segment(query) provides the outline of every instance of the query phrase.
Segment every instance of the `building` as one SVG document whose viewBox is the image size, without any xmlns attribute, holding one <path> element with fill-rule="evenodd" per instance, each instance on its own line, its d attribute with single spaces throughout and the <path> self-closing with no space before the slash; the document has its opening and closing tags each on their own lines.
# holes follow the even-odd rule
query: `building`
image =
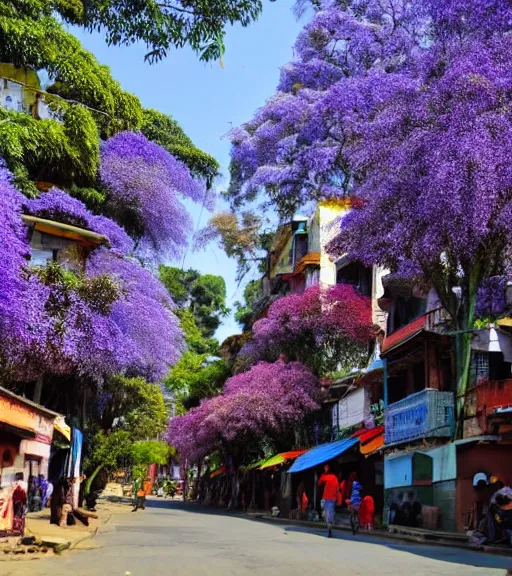
<svg viewBox="0 0 512 576">
<path fill-rule="evenodd" d="M 455 439 L 457 380 L 456 334 L 451 331 L 448 315 L 433 292 L 423 293 L 412 283 L 390 276 L 383 279 L 384 292 L 378 303 L 388 314 L 387 330 L 382 346 L 382 358 L 384 362 L 385 429 L 384 464 L 386 515 L 388 522 L 453 531 L 464 529 L 476 495 L 473 478 L 481 472 L 488 478 L 497 476 L 510 485 L 512 481 L 512 462 L 508 435 L 512 428 L 512 398 L 510 381 L 512 356 L 512 343 L 506 319 L 499 325 L 472 330 L 472 357 L 470 382 L 464 400 L 464 422 L 462 438 Z"/>
<path fill-rule="evenodd" d="M 47 478 L 54 431 L 56 428 L 66 434 L 69 429 L 65 424 L 62 416 L 40 405 L 0 387 L 0 464 L 1 484 L 9 484 L 22 477 L 26 482 L 30 476 L 42 474 Z"/>
</svg>

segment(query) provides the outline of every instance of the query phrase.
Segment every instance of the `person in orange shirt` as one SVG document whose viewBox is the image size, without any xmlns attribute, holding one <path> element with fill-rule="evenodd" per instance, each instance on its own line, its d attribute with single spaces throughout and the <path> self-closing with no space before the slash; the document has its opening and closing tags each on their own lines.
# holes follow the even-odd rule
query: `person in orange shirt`
<svg viewBox="0 0 512 576">
<path fill-rule="evenodd" d="M 332 538 L 332 525 L 334 524 L 335 516 L 335 508 L 339 487 L 339 482 L 337 476 L 330 471 L 330 467 L 327 463 L 324 467 L 324 472 L 320 477 L 318 483 L 319 487 L 323 486 L 323 498 L 324 502 L 325 518 L 328 529 L 328 537 Z"/>
</svg>

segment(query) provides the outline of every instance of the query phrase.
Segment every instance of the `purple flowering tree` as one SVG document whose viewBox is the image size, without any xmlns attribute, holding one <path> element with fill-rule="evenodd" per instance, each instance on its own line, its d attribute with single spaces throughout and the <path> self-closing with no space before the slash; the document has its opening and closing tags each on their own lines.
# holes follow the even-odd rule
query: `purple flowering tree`
<svg viewBox="0 0 512 576">
<path fill-rule="evenodd" d="M 123 228 L 111 219 L 104 216 L 94 214 L 79 200 L 56 188 L 52 188 L 49 192 L 42 193 L 37 199 L 24 199 L 23 206 L 25 213 L 91 230 L 107 237 L 112 248 L 123 254 L 130 254 L 134 248 L 134 243 Z"/>
<path fill-rule="evenodd" d="M 424 280 L 435 287 L 459 334 L 458 415 L 462 414 L 463 398 L 467 387 L 470 357 L 470 334 L 474 321 L 478 288 L 485 277 L 503 274 L 505 250 L 510 241 L 511 181 L 510 158 L 512 135 L 509 107 L 512 70 L 507 56 L 511 47 L 512 8 L 507 0 L 392 0 L 388 2 L 352 0 L 342 5 L 323 6 L 300 36 L 296 46 L 298 58 L 283 70 L 279 91 L 248 123 L 233 132 L 231 198 L 236 206 L 255 197 L 263 189 L 280 213 L 287 213 L 311 199 L 348 194 L 357 199 L 353 212 L 343 220 L 339 236 L 329 245 L 333 254 L 347 253 L 365 263 L 383 265 L 395 273 Z"/>
<path fill-rule="evenodd" d="M 135 260 L 123 257 L 115 252 L 102 248 L 95 251 L 90 257 L 87 263 L 87 275 L 92 278 L 107 274 L 119 283 L 121 294 L 118 300 L 113 304 L 109 319 L 123 336 L 126 346 L 131 352 L 127 370 L 130 375 L 144 376 L 147 380 L 156 382 L 162 379 L 171 367 L 179 358 L 184 348 L 184 342 L 178 318 L 173 314 L 174 304 L 163 284 Z"/>
<path fill-rule="evenodd" d="M 195 202 L 203 203 L 210 208 L 214 198 L 201 181 L 194 179 L 187 167 L 160 146 L 150 141 L 143 135 L 123 131 L 102 144 L 100 178 L 108 193 L 106 208 L 115 219 L 120 222 L 137 242 L 137 255 L 145 260 L 163 260 L 177 256 L 187 243 L 187 238 L 191 228 L 190 217 L 181 200 L 189 199 Z"/>
<path fill-rule="evenodd" d="M 422 49 L 411 54 L 411 63 L 392 73 L 375 70 L 333 91 L 325 105 L 325 114 L 336 113 L 347 139 L 344 153 L 355 174 L 352 192 L 361 202 L 343 221 L 340 234 L 329 246 L 333 253 L 348 253 L 366 263 L 380 264 L 399 274 L 425 280 L 434 286 L 458 333 L 458 412 L 460 433 L 471 355 L 471 330 L 474 324 L 478 290 L 483 279 L 503 273 L 505 255 L 512 238 L 512 173 L 509 160 L 512 149 L 512 117 L 508 105 L 512 83 L 512 64 L 505 56 L 511 49 L 511 8 L 508 2 L 499 0 L 462 2 L 457 0 L 446 2 L 431 1 L 419 4 L 430 24 L 430 39 Z"/>
<path fill-rule="evenodd" d="M 301 294 L 291 294 L 278 299 L 270 305 L 266 317 L 256 322 L 253 327 L 253 337 L 242 349 L 237 360 L 238 368 L 244 368 L 261 359 L 275 360 L 281 353 L 291 360 L 297 360 L 307 365 L 317 374 L 324 374 L 335 369 L 341 365 L 347 371 L 368 361 L 368 344 L 376 332 L 372 320 L 370 299 L 357 293 L 352 286 L 340 284 L 325 288 L 313 286 Z"/>
<path fill-rule="evenodd" d="M 338 5 L 325 3 L 298 37 L 295 47 L 296 60 L 283 67 L 276 94 L 246 123 L 231 132 L 231 181 L 228 195 L 236 209 L 245 202 L 254 200 L 264 190 L 271 205 L 282 215 L 289 215 L 309 201 L 347 195 L 352 184 L 351 169 L 343 153 L 347 138 L 337 118 L 324 113 L 325 101 L 335 87 L 344 85 L 352 78 L 364 75 L 371 69 L 391 70 L 404 66 L 409 59 L 411 46 L 416 42 L 414 31 L 416 23 L 408 3 L 395 0 L 384 3 L 374 0 L 353 2 L 346 11 Z M 410 27 L 407 33 L 403 27 L 404 22 Z"/>
<path fill-rule="evenodd" d="M 275 438 L 288 431 L 309 413 L 317 409 L 320 389 L 318 381 L 308 369 L 298 362 L 285 363 L 282 359 L 274 363 L 260 363 L 254 366 L 247 372 L 234 376 L 227 381 L 222 395 L 203 401 L 199 407 L 193 409 L 185 415 L 173 418 L 169 424 L 168 440 L 185 457 L 196 462 L 214 450 L 229 451 L 232 455 L 234 447 L 254 442 L 260 442 L 267 438 Z"/>
<path fill-rule="evenodd" d="M 174 305 L 163 285 L 136 261 L 127 257 L 133 248 L 133 242 L 121 226 L 104 216 L 94 215 L 78 200 L 57 189 L 53 189 L 36 199 L 27 200 L 11 185 L 11 174 L 2 168 L 0 172 L 0 208 L 4 225 L 1 238 L 2 280 L 0 287 L 0 362 L 8 380 L 38 380 L 38 397 L 46 376 L 68 376 L 72 374 L 86 380 L 98 382 L 114 374 L 142 375 L 150 381 L 159 381 L 179 357 L 183 348 L 182 332 L 173 310 Z M 90 255 L 85 275 L 63 270 L 57 263 L 41 268 L 30 268 L 27 263 L 30 252 L 26 228 L 20 216 L 24 212 L 90 229 L 107 236 L 113 249 L 99 248 Z"/>
<path fill-rule="evenodd" d="M 11 183 L 11 174 L 2 166 L 0 170 L 0 218 L 3 224 L 0 229 L 0 350 L 0 370 L 11 374 L 17 371 L 24 371 L 26 364 L 26 356 L 31 349 L 39 350 L 45 338 L 47 327 L 43 312 L 45 303 L 48 297 L 48 289 L 35 279 L 26 276 L 23 272 L 29 250 L 26 229 L 21 219 L 22 195 Z"/>
</svg>

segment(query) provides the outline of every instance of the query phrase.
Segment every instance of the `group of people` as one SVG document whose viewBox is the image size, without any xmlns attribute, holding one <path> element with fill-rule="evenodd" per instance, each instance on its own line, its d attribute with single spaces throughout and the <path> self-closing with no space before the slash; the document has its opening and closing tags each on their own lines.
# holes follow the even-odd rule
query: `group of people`
<svg viewBox="0 0 512 576">
<path fill-rule="evenodd" d="M 53 483 L 48 481 L 42 473 L 37 476 L 30 476 L 28 484 L 28 508 L 30 512 L 38 511 L 47 507 L 49 501 L 53 493 L 54 488 Z"/>
<path fill-rule="evenodd" d="M 347 505 L 351 511 L 359 514 L 360 523 L 362 527 L 369 529 L 373 529 L 374 503 L 373 498 L 369 495 L 363 496 L 363 487 L 357 479 L 357 475 L 355 472 L 351 473 L 347 480 L 340 481 L 338 477 L 331 471 L 329 464 L 325 464 L 323 472 L 318 481 L 319 488 L 323 488 L 323 493 L 322 498 L 324 505 L 325 520 L 328 528 L 328 538 L 332 537 L 332 527 L 335 521 L 336 506 L 343 506 Z"/>
<path fill-rule="evenodd" d="M 488 481 L 485 473 L 478 473 L 474 479 L 474 486 L 477 497 L 469 518 L 468 528 L 473 530 L 473 540 L 477 543 L 506 543 L 512 546 L 512 488 L 508 486 L 497 476 L 491 476 Z"/>
</svg>

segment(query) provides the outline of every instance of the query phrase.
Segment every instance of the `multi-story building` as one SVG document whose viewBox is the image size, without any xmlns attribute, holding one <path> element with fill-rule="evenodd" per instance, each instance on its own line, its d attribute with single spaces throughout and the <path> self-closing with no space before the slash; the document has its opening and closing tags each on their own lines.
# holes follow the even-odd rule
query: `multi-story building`
<svg viewBox="0 0 512 576">
<path fill-rule="evenodd" d="M 481 472 L 488 478 L 498 476 L 504 481 L 512 481 L 512 463 L 506 434 L 512 429 L 512 396 L 509 382 L 512 356 L 512 340 L 507 331 L 508 320 L 501 321 L 501 325 L 472 330 L 472 367 L 469 389 L 465 397 L 463 437 L 455 440 L 457 380 L 456 335 L 450 330 L 447 313 L 440 304 L 434 292 L 422 293 L 414 284 L 390 278 L 384 278 L 384 293 L 378 304 L 388 313 L 388 325 L 382 347 L 382 358 L 385 363 L 384 377 L 385 413 L 384 479 L 389 523 L 402 523 L 446 530 L 463 530 L 476 496 L 473 480 Z"/>
</svg>

